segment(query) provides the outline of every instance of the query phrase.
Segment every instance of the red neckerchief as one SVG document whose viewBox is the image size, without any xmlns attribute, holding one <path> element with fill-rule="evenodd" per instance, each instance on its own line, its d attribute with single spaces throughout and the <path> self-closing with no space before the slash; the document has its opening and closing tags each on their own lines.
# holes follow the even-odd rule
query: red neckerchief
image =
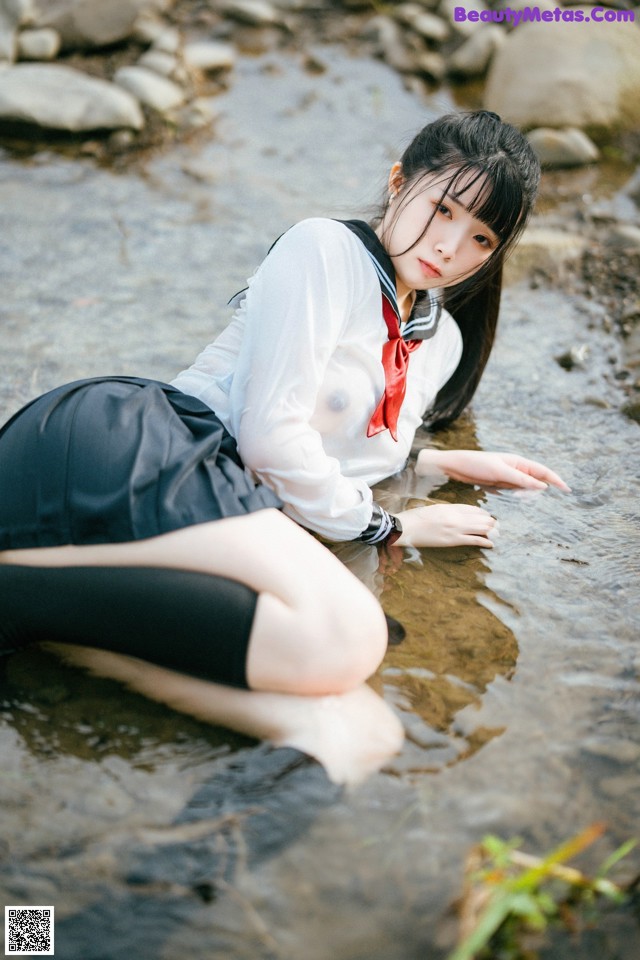
<svg viewBox="0 0 640 960">
<path fill-rule="evenodd" d="M 372 437 L 388 429 L 393 439 L 397 441 L 397 427 L 399 415 L 406 392 L 406 379 L 410 355 L 422 342 L 435 334 L 442 310 L 440 303 L 427 293 L 419 294 L 404 331 L 400 331 L 400 315 L 397 303 L 395 271 L 391 259 L 373 229 L 362 220 L 341 221 L 363 244 L 375 267 L 381 287 L 383 317 L 387 328 L 388 338 L 382 349 L 382 362 L 385 379 L 385 390 L 368 425 L 367 436 Z"/>
<path fill-rule="evenodd" d="M 393 440 L 397 441 L 397 425 L 401 407 L 406 393 L 406 379 L 410 353 L 421 345 L 421 340 L 404 340 L 401 334 L 396 312 L 384 293 L 382 299 L 382 310 L 388 333 L 388 339 L 382 350 L 382 362 L 385 379 L 385 389 L 381 399 L 368 425 L 367 438 L 389 429 Z"/>
</svg>

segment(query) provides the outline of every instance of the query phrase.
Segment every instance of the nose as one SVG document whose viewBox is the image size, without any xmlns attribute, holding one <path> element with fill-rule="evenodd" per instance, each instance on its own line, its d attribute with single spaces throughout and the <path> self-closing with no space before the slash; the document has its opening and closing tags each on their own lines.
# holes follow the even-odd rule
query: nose
<svg viewBox="0 0 640 960">
<path fill-rule="evenodd" d="M 458 249 L 459 243 L 455 236 L 448 236 L 437 241 L 435 245 L 436 252 L 440 254 L 444 262 L 448 262 L 454 258 Z"/>
<path fill-rule="evenodd" d="M 463 238 L 461 230 L 455 229 L 455 224 L 447 224 L 448 228 L 443 230 L 438 240 L 435 244 L 435 249 L 442 258 L 445 263 L 455 258 Z"/>
</svg>

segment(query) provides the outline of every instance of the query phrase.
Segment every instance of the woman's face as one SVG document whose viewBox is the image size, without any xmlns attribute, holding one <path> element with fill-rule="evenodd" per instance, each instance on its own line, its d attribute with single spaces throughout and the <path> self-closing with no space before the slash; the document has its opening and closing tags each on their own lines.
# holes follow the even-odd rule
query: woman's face
<svg viewBox="0 0 640 960">
<path fill-rule="evenodd" d="M 416 183 L 405 183 L 400 166 L 396 164 L 392 169 L 389 181 L 392 197 L 377 232 L 395 267 L 398 300 L 415 290 L 442 288 L 455 284 L 477 272 L 500 245 L 500 240 L 490 228 L 471 213 L 468 208 L 483 189 L 485 181 L 472 172 L 464 176 L 443 196 L 454 171 L 441 172 Z"/>
</svg>

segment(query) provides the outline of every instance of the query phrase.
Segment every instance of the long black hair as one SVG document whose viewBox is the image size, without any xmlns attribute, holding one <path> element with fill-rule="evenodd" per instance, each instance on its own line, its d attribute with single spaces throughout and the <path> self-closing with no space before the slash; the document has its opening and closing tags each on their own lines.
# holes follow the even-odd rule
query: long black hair
<svg viewBox="0 0 640 960">
<path fill-rule="evenodd" d="M 413 195 L 422 180 L 432 179 L 433 174 L 443 173 L 443 198 L 471 192 L 474 185 L 481 186 L 466 209 L 495 232 L 499 242 L 491 255 L 474 275 L 443 290 L 443 304 L 453 314 L 462 334 L 463 348 L 461 359 L 453 375 L 441 389 L 425 418 L 425 424 L 432 428 L 444 427 L 455 419 L 469 403 L 477 387 L 493 346 L 500 302 L 504 259 L 518 240 L 532 210 L 540 178 L 540 165 L 526 138 L 514 127 L 502 121 L 494 112 L 480 111 L 445 115 L 424 127 L 416 136 L 401 157 L 401 174 Z M 416 244 L 428 229 L 432 217 L 427 223 Z"/>
</svg>

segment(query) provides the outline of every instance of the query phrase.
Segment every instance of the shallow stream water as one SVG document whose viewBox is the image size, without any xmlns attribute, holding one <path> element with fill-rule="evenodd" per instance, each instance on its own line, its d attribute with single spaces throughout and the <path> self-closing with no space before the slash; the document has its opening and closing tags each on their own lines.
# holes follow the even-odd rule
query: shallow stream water
<svg viewBox="0 0 640 960">
<path fill-rule="evenodd" d="M 620 349 L 596 305 L 550 290 L 516 285 L 506 290 L 497 345 L 471 413 L 446 434 L 418 442 L 515 450 L 547 462 L 571 484 L 572 494 L 489 493 L 449 484 L 433 495 L 484 504 L 499 518 L 501 535 L 494 550 L 407 551 L 400 559 L 350 545 L 337 551 L 408 628 L 405 643 L 391 650 L 373 684 L 402 716 L 408 737 L 401 755 L 355 791 L 337 790 L 314 764 L 190 720 L 33 650 L 12 657 L 1 680 L 0 887 L 4 904 L 55 904 L 57 955 L 64 960 L 330 960 L 430 960 L 446 956 L 455 932 L 448 909 L 460 891 L 465 854 L 486 833 L 522 837 L 528 849 L 540 853 L 595 821 L 606 821 L 607 834 L 582 862 L 591 868 L 622 842 L 640 832 L 639 426 L 618 413 L 620 388 L 614 373 Z M 3 419 L 29 398 L 66 380 L 112 372 L 170 379 L 225 325 L 227 298 L 240 288 L 277 234 L 304 215 L 365 216 L 384 188 L 387 168 L 416 128 L 452 103 L 447 94 L 421 103 L 381 64 L 351 59 L 337 49 L 320 49 L 326 73 L 307 74 L 300 60 L 265 57 L 240 61 L 228 92 L 214 101 L 219 114 L 213 135 L 154 158 L 137 171 L 115 174 L 82 160 L 42 152 L 25 162 L 0 154 L 2 370 L 0 404 Z M 576 940 L 550 940 L 540 956 L 635 960 L 640 956 L 640 920 L 621 910 Z M 379 493 L 392 508 L 431 492 L 407 470 Z M 575 346 L 585 361 L 568 372 L 554 359 Z M 627 877 L 638 871 L 637 851 L 622 870 Z"/>
</svg>

